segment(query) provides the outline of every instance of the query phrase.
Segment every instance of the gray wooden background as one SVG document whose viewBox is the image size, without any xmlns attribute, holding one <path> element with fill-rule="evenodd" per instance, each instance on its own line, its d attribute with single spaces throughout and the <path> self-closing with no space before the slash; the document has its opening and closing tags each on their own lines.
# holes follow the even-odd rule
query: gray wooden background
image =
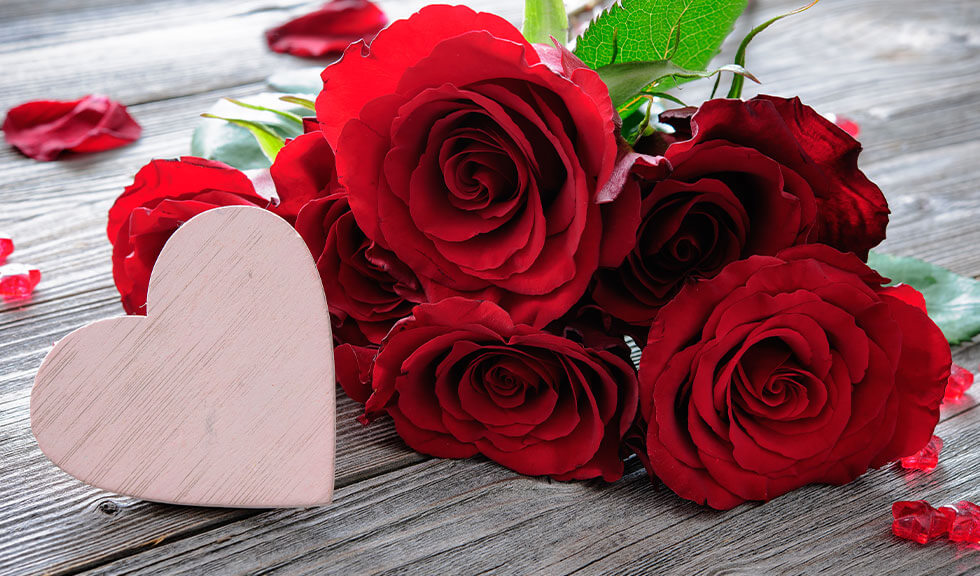
<svg viewBox="0 0 980 576">
<path fill-rule="evenodd" d="M 68 99 L 92 92 L 104 92 L 126 103 L 146 131 L 140 142 L 116 151 L 40 164 L 0 146 L 0 232 L 16 239 L 15 260 L 39 266 L 45 277 L 30 305 L 0 308 L 0 574 L 241 573 L 578 573 L 693 574 L 828 573 L 975 574 L 980 572 L 980 549 L 939 542 L 923 547 L 894 537 L 889 533 L 892 501 L 924 498 L 935 504 L 980 498 L 980 391 L 944 410 L 937 433 L 946 440 L 940 466 L 930 474 L 907 473 L 891 466 L 872 472 L 847 487 L 808 487 L 763 505 L 744 505 L 723 514 L 688 503 L 650 481 L 634 458 L 621 481 L 608 486 L 598 482 L 558 483 L 523 477 L 484 460 L 453 461 L 424 458 L 403 447 L 387 420 L 363 428 L 353 420 L 358 407 L 340 394 L 336 503 L 319 509 L 270 511 L 196 509 L 146 503 L 89 488 L 58 470 L 40 453 L 29 431 L 28 400 L 34 372 L 51 345 L 66 333 L 96 319 L 121 314 L 110 273 L 110 247 L 104 235 L 107 208 L 148 159 L 186 154 L 197 116 L 220 97 L 259 93 L 268 74 L 309 63 L 267 51 L 261 31 L 317 4 L 283 0 L 0 0 L 0 111 L 32 98 Z M 865 150 L 861 165 L 886 191 L 893 213 L 884 252 L 916 256 L 972 276 L 980 276 L 980 2 L 976 0 L 824 0 L 809 12 L 773 26 L 752 45 L 748 64 L 770 94 L 798 95 L 821 111 L 844 114 L 860 122 Z M 749 25 L 802 4 L 803 0 L 756 1 L 735 34 L 740 37 Z M 520 21 L 520 0 L 473 0 L 471 4 Z M 955 349 L 955 361 L 977 372 L 980 344 Z M 421 0 L 387 0 L 380 3 L 393 18 L 408 15 Z M 682 95 L 696 101 L 700 93 L 690 88 Z"/>
</svg>

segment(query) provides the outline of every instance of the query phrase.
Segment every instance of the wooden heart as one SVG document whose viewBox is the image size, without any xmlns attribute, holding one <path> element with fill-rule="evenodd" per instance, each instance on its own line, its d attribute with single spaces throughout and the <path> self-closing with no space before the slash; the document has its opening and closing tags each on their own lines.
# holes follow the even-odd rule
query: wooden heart
<svg viewBox="0 0 980 576">
<path fill-rule="evenodd" d="M 335 447 L 335 384 L 330 320 L 323 290 L 311 253 L 296 232 L 282 219 L 260 208 L 219 207 L 192 218 L 172 235 L 157 260 L 150 279 L 146 317 L 131 316 L 98 321 L 69 334 L 46 357 L 37 374 L 30 402 L 32 430 L 44 454 L 69 474 L 99 488 L 152 501 L 189 505 L 236 507 L 302 507 L 328 503 L 332 497 Z"/>
</svg>

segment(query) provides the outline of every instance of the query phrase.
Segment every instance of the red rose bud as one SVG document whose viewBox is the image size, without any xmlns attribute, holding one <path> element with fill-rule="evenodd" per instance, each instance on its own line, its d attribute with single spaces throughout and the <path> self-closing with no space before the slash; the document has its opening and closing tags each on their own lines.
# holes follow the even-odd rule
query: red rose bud
<svg viewBox="0 0 980 576">
<path fill-rule="evenodd" d="M 920 544 L 924 544 L 947 533 L 954 519 L 955 511 L 947 507 L 937 509 L 932 507 L 928 502 L 921 500 L 919 501 L 903 501 L 895 502 L 892 506 L 893 519 L 892 532 L 900 538 L 914 541 Z"/>
<path fill-rule="evenodd" d="M 913 469 L 925 471 L 931 471 L 937 466 L 939 455 L 943 447 L 943 442 L 940 437 L 933 435 L 925 447 L 915 454 L 900 459 L 901 467 L 907 469 Z"/>
<path fill-rule="evenodd" d="M 328 3 L 318 10 L 295 19 L 266 32 L 266 37 L 269 47 L 274 51 L 301 57 L 318 57 L 343 51 L 349 45 L 360 40 L 370 41 L 387 23 L 387 17 L 376 5 L 367 0 L 335 0 Z"/>
<path fill-rule="evenodd" d="M 349 192 L 350 209 L 366 238 L 392 254 L 413 273 L 430 303 L 454 296 L 493 301 L 509 312 L 514 321 L 542 328 L 568 311 L 583 295 L 599 263 L 616 266 L 635 241 L 634 229 L 627 225 L 640 198 L 607 186 L 617 157 L 616 115 L 606 87 L 596 73 L 562 47 L 529 44 L 518 29 L 502 18 L 460 6 L 431 5 L 381 31 L 369 48 L 354 44 L 341 59 L 324 70 L 323 79 L 331 88 L 320 93 L 315 106 L 323 133 L 336 152 L 338 180 Z M 609 206 L 621 201 L 627 207 L 621 211 Z"/>
<path fill-rule="evenodd" d="M 883 287 L 885 280 L 855 256 L 818 243 L 785 249 L 773 257 L 755 256 L 729 264 L 716 277 L 688 285 L 660 310 L 651 327 L 640 365 L 640 420 L 646 427 L 645 446 L 639 448 L 650 472 L 681 496 L 722 510 L 749 500 L 768 500 L 810 483 L 846 484 L 867 470 L 918 452 L 932 438 L 950 366 L 950 348 L 941 331 L 922 310 L 892 295 L 894 288 Z"/>
<path fill-rule="evenodd" d="M 11 264 L 0 267 L 0 297 L 6 301 L 11 301 L 24 300 L 31 297 L 35 288 L 41 279 L 41 273 L 39 270 L 30 268 L 21 264 Z"/>
<path fill-rule="evenodd" d="M 4 264 L 8 256 L 14 252 L 14 244 L 12 240 L 8 238 L 0 238 L 0 265 Z"/>
<path fill-rule="evenodd" d="M 366 417 L 386 411 L 393 418 L 396 430 L 408 446 L 422 453 L 445 458 L 465 458 L 479 453 L 523 475 L 548 475 L 557 480 L 600 478 L 613 482 L 624 473 L 619 444 L 634 420 L 637 399 L 636 376 L 631 364 L 609 351 L 588 349 L 568 339 L 514 322 L 504 310 L 491 302 L 452 298 L 433 304 L 416 305 L 411 316 L 397 323 L 380 345 L 370 376 L 372 393 L 366 404 Z M 363 380 L 362 367 L 369 351 L 357 357 L 357 350 L 349 350 L 337 371 Z M 356 396 L 362 393 L 358 386 L 344 387 Z"/>
<path fill-rule="evenodd" d="M 7 142 L 31 158 L 44 161 L 53 160 L 64 150 L 81 153 L 102 151 L 119 147 L 138 139 L 142 129 L 129 114 L 124 106 L 104 96 L 90 95 L 76 101 L 36 101 L 23 104 L 9 110 L 2 126 Z"/>
<path fill-rule="evenodd" d="M 957 542 L 962 542 L 974 544 L 980 543 L 980 506 L 968 501 L 961 501 L 953 507 L 942 507 L 941 510 L 947 509 L 953 511 L 955 515 L 948 530 L 948 537 L 950 541 Z"/>
<path fill-rule="evenodd" d="M 968 370 L 958 365 L 953 364 L 946 388 L 944 402 L 950 402 L 959 400 L 972 385 L 974 381 L 974 375 Z"/>
</svg>

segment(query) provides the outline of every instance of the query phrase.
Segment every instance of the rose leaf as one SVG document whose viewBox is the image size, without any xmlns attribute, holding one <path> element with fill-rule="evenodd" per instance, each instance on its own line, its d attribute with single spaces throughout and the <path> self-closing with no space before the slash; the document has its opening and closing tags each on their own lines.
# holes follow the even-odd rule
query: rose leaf
<svg viewBox="0 0 980 576">
<path fill-rule="evenodd" d="M 925 298 L 928 314 L 943 332 L 950 344 L 954 345 L 970 340 L 980 332 L 980 281 L 954 273 L 948 270 L 924 261 L 908 257 L 901 257 L 872 252 L 869 257 L 868 264 L 884 276 L 891 278 L 893 283 L 905 283 L 920 291 Z"/>
<path fill-rule="evenodd" d="M 734 26 L 734 22 L 746 7 L 747 0 L 623 0 L 601 14 L 577 40 L 575 54 L 594 70 L 617 63 L 670 60 L 679 67 L 690 70 L 704 70 Z"/>
<path fill-rule="evenodd" d="M 269 168 L 271 161 L 254 134 L 248 127 L 212 118 L 205 118 L 196 126 L 191 143 L 191 155 L 219 161 L 242 170 Z M 270 132 L 280 141 L 294 138 L 303 132 L 302 124 L 296 122 L 295 117 L 301 117 L 309 113 L 304 106 L 286 102 L 280 99 L 284 94 L 264 93 L 239 99 L 237 104 L 224 99 L 220 100 L 208 111 L 209 115 L 220 118 L 231 118 L 242 121 L 257 123 Z M 266 138 L 268 144 L 272 144 L 272 138 Z M 273 152 L 271 146 L 266 151 Z"/>
</svg>

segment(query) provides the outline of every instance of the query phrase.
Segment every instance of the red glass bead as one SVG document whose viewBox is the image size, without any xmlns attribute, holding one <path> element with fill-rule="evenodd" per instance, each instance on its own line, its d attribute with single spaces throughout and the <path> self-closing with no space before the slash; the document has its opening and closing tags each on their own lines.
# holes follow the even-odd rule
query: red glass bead
<svg viewBox="0 0 980 576">
<path fill-rule="evenodd" d="M 31 269 L 21 264 L 10 264 L 0 268 L 0 296 L 5 300 L 20 300 L 28 298 L 33 294 L 34 289 L 41 280 L 41 272 L 36 269 Z"/>
<path fill-rule="evenodd" d="M 925 500 L 918 501 L 901 501 L 893 503 L 892 508 L 893 516 L 892 531 L 898 537 L 924 544 L 931 540 L 947 533 L 956 514 L 953 509 L 946 507 L 938 509 L 934 508 Z"/>
<path fill-rule="evenodd" d="M 4 238 L 0 237 L 0 265 L 4 264 L 7 258 L 14 250 L 14 245 L 12 240 L 8 238 Z"/>
<path fill-rule="evenodd" d="M 980 507 L 975 504 L 968 501 L 961 501 L 952 507 L 942 507 L 952 510 L 954 514 L 948 533 L 949 540 L 957 542 L 980 543 Z"/>
<path fill-rule="evenodd" d="M 943 442 L 940 437 L 933 435 L 925 447 L 915 454 L 910 456 L 901 458 L 901 467 L 908 469 L 914 469 L 926 471 L 931 471 L 938 465 L 938 458 L 943 446 Z"/>
<path fill-rule="evenodd" d="M 953 364 L 951 368 L 951 373 L 946 388 L 944 402 L 959 400 L 972 385 L 974 381 L 974 376 L 972 372 L 960 366 Z"/>
</svg>

